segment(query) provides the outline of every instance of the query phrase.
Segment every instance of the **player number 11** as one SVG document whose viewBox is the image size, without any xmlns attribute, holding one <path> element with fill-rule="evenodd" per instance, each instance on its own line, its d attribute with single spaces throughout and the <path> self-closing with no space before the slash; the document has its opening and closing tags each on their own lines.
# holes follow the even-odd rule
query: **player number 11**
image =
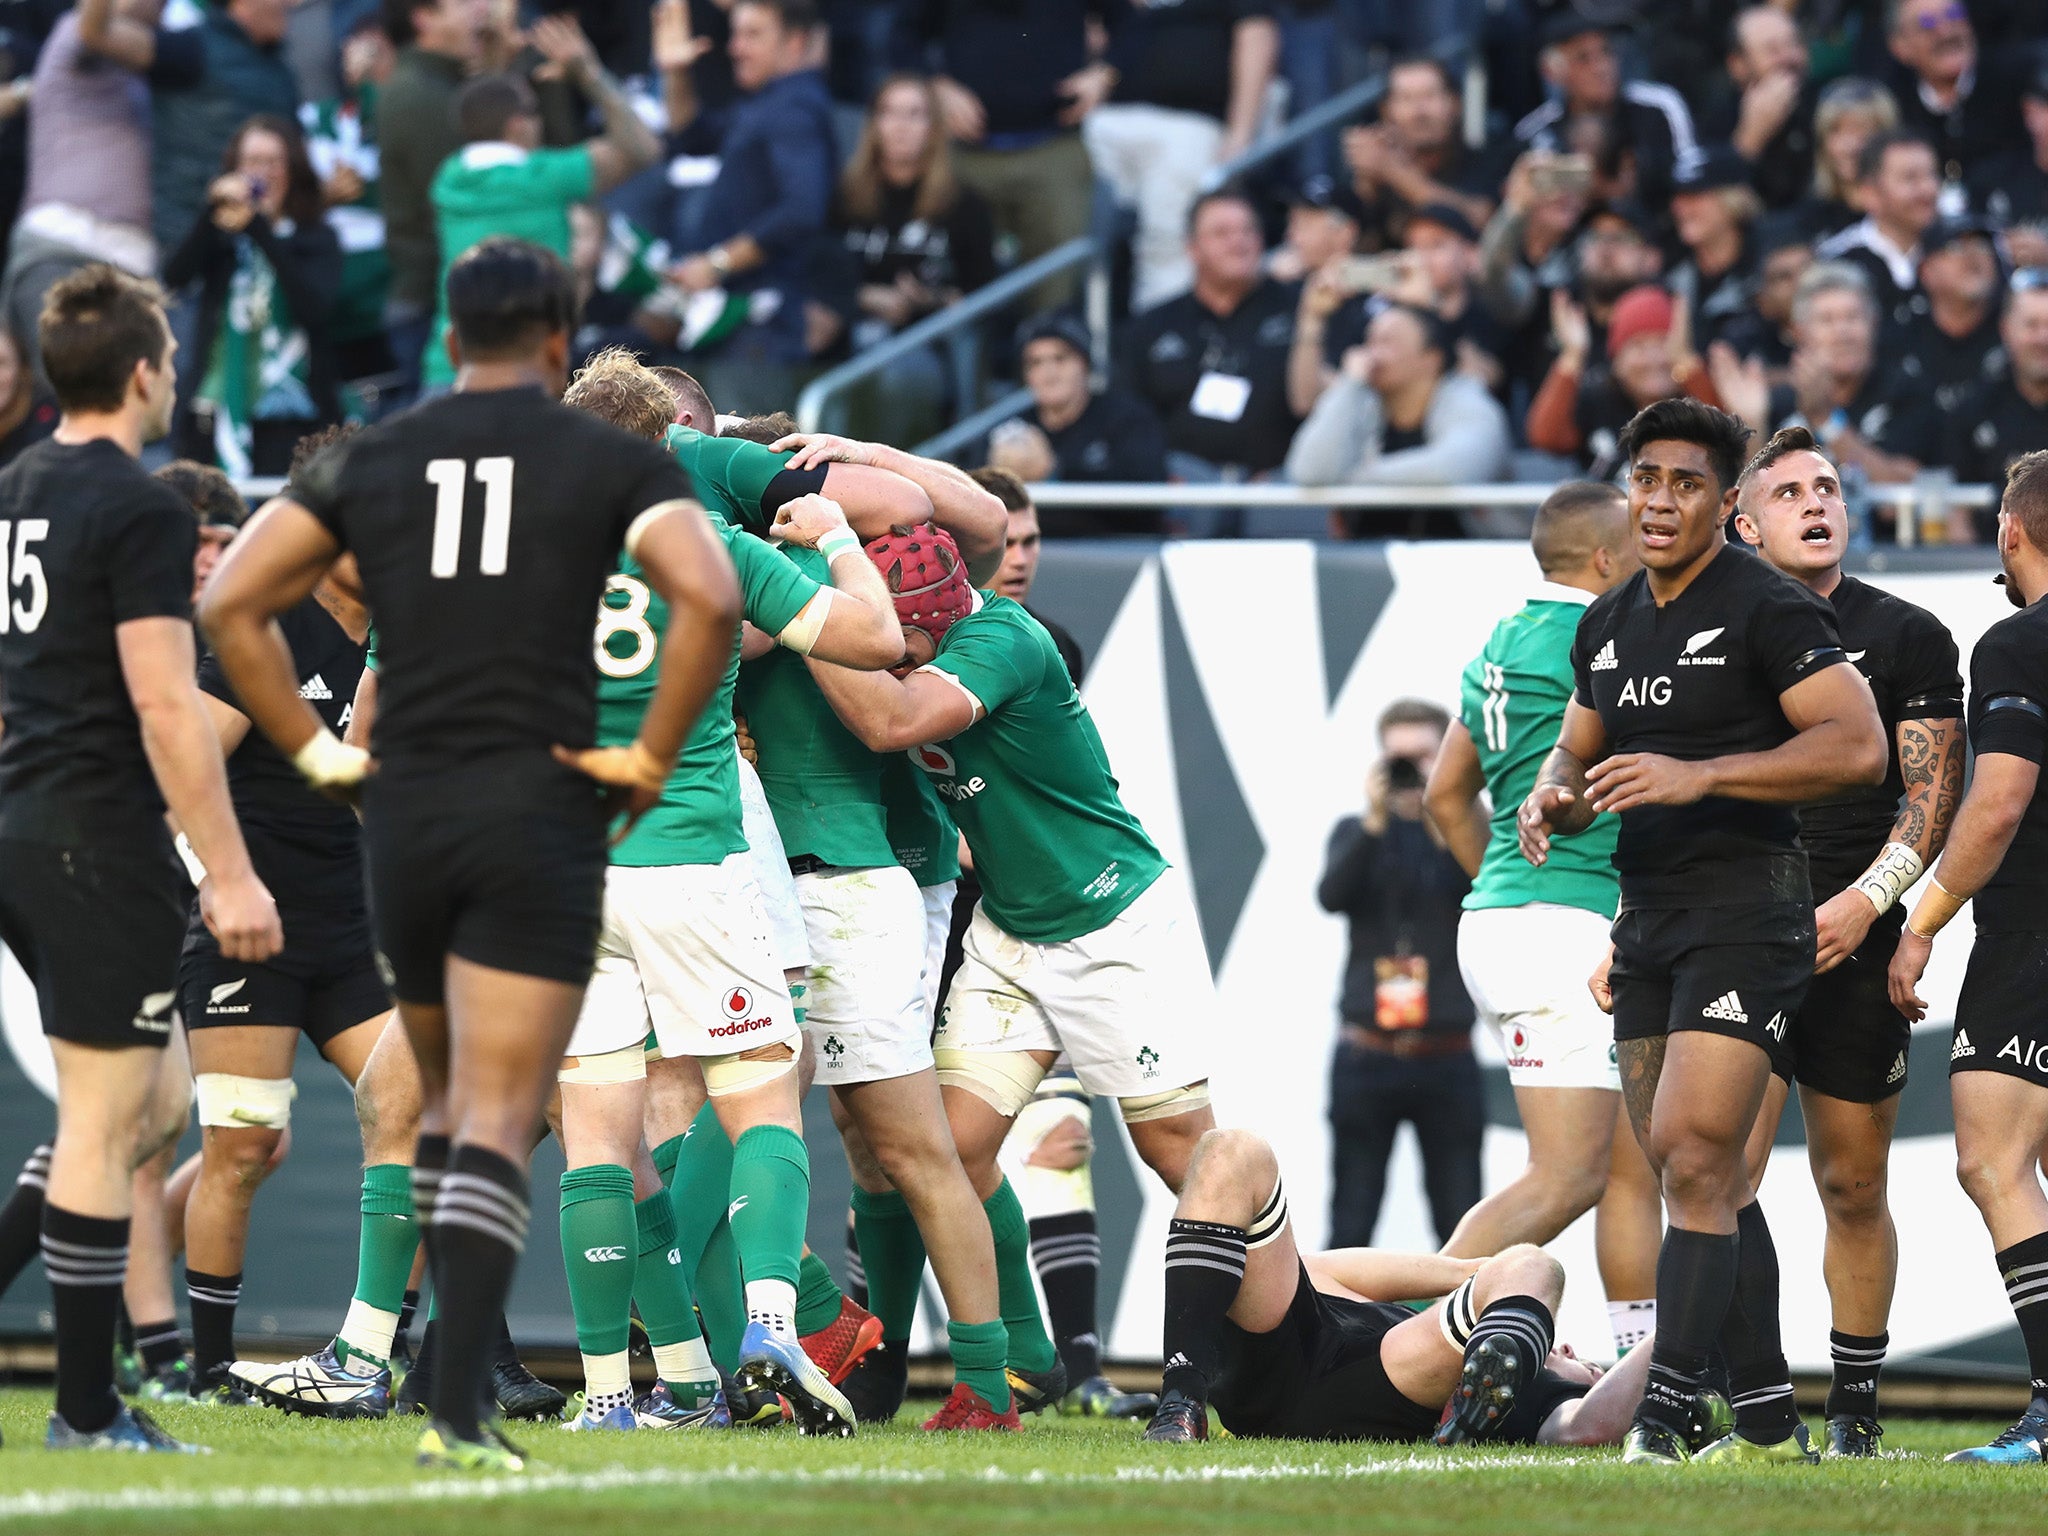
<svg viewBox="0 0 2048 1536">
<path fill-rule="evenodd" d="M 462 459 L 447 458 L 428 461 L 424 475 L 437 492 L 429 571 L 435 578 L 452 578 L 458 575 L 466 485 L 472 466 Z M 514 460 L 509 455 L 479 458 L 473 465 L 474 478 L 484 487 L 484 512 L 477 568 L 482 576 L 501 576 L 507 568 Z"/>
</svg>

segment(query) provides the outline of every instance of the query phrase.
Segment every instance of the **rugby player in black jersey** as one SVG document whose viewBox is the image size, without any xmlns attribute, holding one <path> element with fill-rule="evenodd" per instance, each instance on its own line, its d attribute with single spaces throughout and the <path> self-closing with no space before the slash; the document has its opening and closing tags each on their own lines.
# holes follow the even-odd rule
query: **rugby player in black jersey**
<svg viewBox="0 0 2048 1536">
<path fill-rule="evenodd" d="M 594 960 L 611 810 L 638 818 L 660 795 L 686 733 L 722 676 L 737 625 L 739 598 L 730 561 L 691 495 L 689 478 L 662 449 L 560 404 L 575 306 L 573 278 L 556 256 L 525 242 L 493 237 L 457 258 L 445 279 L 457 390 L 338 444 L 307 467 L 234 544 L 201 605 L 207 631 L 246 713 L 318 789 L 361 797 L 375 939 L 422 1073 L 424 1110 L 413 1181 L 439 1302 L 439 1352 L 422 1464 L 517 1470 L 522 1458 L 479 1420 L 481 1390 L 528 1219 L 527 1158 Z M 353 553 L 378 632 L 379 678 L 374 760 L 341 742 L 301 696 L 277 616 L 298 605 L 342 554 Z M 636 742 L 597 750 L 591 616 L 623 546 L 671 607 L 658 681 Z"/>
<path fill-rule="evenodd" d="M 2040 773 L 2048 748 L 2048 520 L 2048 452 L 2018 457 L 2008 472 L 1996 528 L 2006 594 L 2022 611 L 1988 628 L 1972 655 L 1968 723 L 1975 768 L 1946 848 L 1906 924 L 1889 972 L 1892 998 L 1910 1020 L 1925 1017 L 1926 1005 L 1916 992 L 1936 934 L 1973 896 L 1976 936 L 1956 1011 L 1949 1069 L 1960 1182 L 1983 1216 L 2027 1353 L 2032 1398 L 2022 1418 L 1987 1445 L 1957 1452 L 1949 1460 L 2007 1464 L 2048 1461 L 2048 1202 L 2035 1169 L 2048 1151 L 2048 780 Z"/>
<path fill-rule="evenodd" d="M 186 1204 L 186 1277 L 193 1327 L 193 1397 L 245 1403 L 248 1394 L 228 1374 L 251 1204 L 279 1151 L 296 1093 L 291 1069 L 301 1031 L 353 1086 L 380 1034 L 391 1003 L 376 968 L 364 890 L 359 825 L 351 809 L 315 792 L 266 737 L 254 732 L 215 655 L 201 661 L 198 683 L 227 761 L 229 788 L 256 867 L 278 901 L 290 935 L 284 951 L 259 965 L 228 958 L 193 912 L 180 965 L 180 1005 L 188 1036 L 202 1139 L 202 1164 Z M 361 601 L 330 576 L 278 621 L 291 652 L 297 692 L 333 732 L 345 732 L 367 648 L 368 614 Z M 342 433 L 334 429 L 302 443 L 293 460 L 297 470 Z"/>
<path fill-rule="evenodd" d="M 1849 525 L 1838 473 L 1805 427 L 1780 430 L 1751 461 L 1740 482 L 1735 527 L 1766 562 L 1828 600 L 1847 656 L 1870 684 L 1894 752 L 1884 783 L 1801 808 L 1801 840 L 1809 856 L 1818 934 L 1816 976 L 1790 1029 L 1748 1150 L 1752 1178 L 1760 1181 L 1791 1084 L 1797 1081 L 1812 1170 L 1827 1223 L 1822 1266 L 1831 1301 L 1833 1379 L 1826 1406 L 1825 1455 L 1874 1456 L 1880 1430 L 1877 1393 L 1898 1266 L 1897 1238 L 1887 1201 L 1887 1164 L 1907 1071 L 1911 1026 L 1889 999 L 1886 974 L 1906 913 L 1898 901 L 1945 844 L 1964 778 L 1963 691 L 1955 640 L 1931 613 L 1842 572 Z"/>
<path fill-rule="evenodd" d="M 1627 1460 L 1674 1463 L 1688 1459 L 1687 1417 L 1717 1333 L 1728 1356 L 1737 1430 L 1699 1453 L 1717 1460 L 1809 1460 L 1813 1455 L 1794 1405 L 1775 1318 L 1730 1313 L 1741 1256 L 1774 1275 L 1777 1263 L 1744 1166 L 1744 1145 L 1815 968 L 1814 906 L 1794 806 L 1882 782 L 1890 756 L 1870 689 L 1844 654 L 1830 607 L 1807 589 L 1725 542 L 1749 432 L 1736 418 L 1688 399 L 1647 406 L 1622 433 L 1630 508 L 1643 571 L 1594 601 L 1579 624 L 1573 656 L 1576 683 L 1556 747 L 1519 814 L 1524 855 L 1540 864 L 1553 836 L 1581 831 L 1600 810 L 1622 815 L 1615 865 L 1622 882 L 1610 982 L 1624 1097 L 1639 1139 L 1660 1175 L 1669 1221 L 1658 1270 L 1658 1327 L 1647 1391 L 1628 1441 Z"/>
<path fill-rule="evenodd" d="M 0 936 L 32 978 L 57 1069 L 59 1120 L 41 1225 L 56 1330 L 57 1388 L 49 1446 L 174 1451 L 185 1448 L 115 1396 L 112 1355 L 129 1239 L 132 1159 L 171 1029 L 187 888 L 162 814 L 167 806 L 213 873 L 200 910 L 225 955 L 253 964 L 277 952 L 283 941 L 277 909 L 254 869 L 233 815 L 220 750 L 198 695 L 190 606 L 196 535 L 185 501 L 139 466 L 142 444 L 164 435 L 174 402 L 173 341 L 155 286 L 100 264 L 72 273 L 48 293 L 39 321 L 42 358 L 63 414 L 53 438 L 26 451 L 0 477 L 0 546 L 7 558 L 0 590 L 0 690 L 6 721 L 0 744 Z"/>
</svg>

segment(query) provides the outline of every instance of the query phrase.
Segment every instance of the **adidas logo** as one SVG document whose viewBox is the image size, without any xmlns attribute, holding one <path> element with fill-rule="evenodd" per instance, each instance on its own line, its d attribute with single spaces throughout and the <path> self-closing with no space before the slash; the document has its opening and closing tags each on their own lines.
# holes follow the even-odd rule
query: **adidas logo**
<svg viewBox="0 0 2048 1536">
<path fill-rule="evenodd" d="M 1955 1035 L 1951 1053 L 1951 1062 L 1976 1055 L 1975 1048 L 1969 1041 L 1965 1030 L 1958 1029 Z"/>
<path fill-rule="evenodd" d="M 322 676 L 317 673 L 302 684 L 299 690 L 299 697 L 309 701 L 331 701 L 334 696 L 331 689 Z"/>
<path fill-rule="evenodd" d="M 1905 1054 L 1902 1050 L 1897 1056 L 1885 1079 L 1887 1086 L 1902 1081 L 1907 1073 L 1907 1067 Z"/>
<path fill-rule="evenodd" d="M 1590 671 L 1612 670 L 1619 666 L 1613 641 L 1609 639 L 1602 647 L 1590 664 Z"/>
<path fill-rule="evenodd" d="M 1768 1034 L 1774 1039 L 1782 1043 L 1788 1021 L 1782 1011 L 1774 1012 L 1771 1019 L 1765 1027 Z"/>
<path fill-rule="evenodd" d="M 1731 990 L 1702 1009 L 1702 1016 L 1711 1019 L 1744 1024 L 1749 1023 L 1749 1018 L 1741 1003 L 1737 993 Z"/>
<path fill-rule="evenodd" d="M 1184 1353 L 1176 1352 L 1166 1361 L 1163 1369 L 1169 1370 L 1179 1367 L 1189 1367 L 1190 1362 Z"/>
</svg>

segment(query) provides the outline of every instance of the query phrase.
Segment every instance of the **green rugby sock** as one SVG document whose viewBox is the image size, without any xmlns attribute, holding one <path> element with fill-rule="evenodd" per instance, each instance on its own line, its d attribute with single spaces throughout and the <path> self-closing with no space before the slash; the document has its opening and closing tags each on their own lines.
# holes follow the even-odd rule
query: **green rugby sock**
<svg viewBox="0 0 2048 1536">
<path fill-rule="evenodd" d="M 659 1376 L 668 1386 L 673 1397 L 685 1407 L 696 1407 L 709 1400 L 719 1387 L 716 1370 L 708 1355 L 675 1242 L 674 1212 L 665 1190 L 638 1203 L 634 1209 L 639 1232 L 639 1253 L 632 1296 L 646 1330 Z"/>
<path fill-rule="evenodd" d="M 1008 1412 L 1011 1406 L 1011 1393 L 1006 1371 L 1009 1348 L 1008 1330 L 1001 1319 L 979 1324 L 967 1324 L 949 1321 L 947 1327 L 950 1350 L 958 1381 L 977 1393 L 999 1414 Z"/>
<path fill-rule="evenodd" d="M 697 1269 L 695 1293 L 705 1336 L 713 1357 L 721 1369 L 729 1375 L 737 1369 L 738 1355 L 746 1321 L 746 1308 L 739 1256 L 729 1221 L 721 1211 Z"/>
<path fill-rule="evenodd" d="M 729 1217 L 744 1279 L 749 1321 L 762 1322 L 791 1337 L 809 1199 L 810 1175 L 806 1147 L 800 1135 L 780 1125 L 758 1125 L 745 1131 L 734 1146 Z"/>
<path fill-rule="evenodd" d="M 805 1251 L 800 1263 L 795 1323 L 798 1336 L 807 1336 L 830 1326 L 839 1317 L 844 1296 L 828 1267 L 816 1253 Z"/>
<path fill-rule="evenodd" d="M 401 1164 L 377 1164 L 364 1168 L 361 1187 L 358 1277 L 348 1316 L 336 1341 L 336 1352 L 346 1364 L 352 1360 L 379 1367 L 388 1363 L 420 1237 L 410 1186 L 410 1168 Z"/>
<path fill-rule="evenodd" d="M 882 1321 L 884 1342 L 899 1344 L 910 1338 L 926 1257 L 925 1242 L 903 1197 L 894 1189 L 872 1194 L 857 1187 L 852 1191 L 851 1203 L 859 1247 L 868 1281 L 869 1309 Z"/>
<path fill-rule="evenodd" d="M 560 1186 L 560 1233 L 579 1348 L 586 1357 L 614 1356 L 629 1348 L 630 1310 L 636 1277 L 639 1236 L 635 1220 L 631 1169 L 617 1165 L 597 1165 L 565 1171 Z"/>
<path fill-rule="evenodd" d="M 683 1137 L 671 1139 L 653 1153 L 657 1169 L 665 1174 L 673 1207 L 678 1258 L 702 1316 L 703 1332 L 715 1360 L 728 1374 L 735 1369 L 746 1315 L 737 1252 L 732 1242 L 726 1212 L 731 1196 L 733 1148 L 713 1108 L 707 1101 Z"/>
<path fill-rule="evenodd" d="M 1058 1356 L 1043 1323 L 1030 1265 L 1028 1224 L 1017 1197 L 1006 1178 L 982 1205 L 988 1217 L 995 1251 L 1001 1316 L 1008 1331 L 1010 1366 L 1033 1373 L 1049 1370 Z"/>
</svg>

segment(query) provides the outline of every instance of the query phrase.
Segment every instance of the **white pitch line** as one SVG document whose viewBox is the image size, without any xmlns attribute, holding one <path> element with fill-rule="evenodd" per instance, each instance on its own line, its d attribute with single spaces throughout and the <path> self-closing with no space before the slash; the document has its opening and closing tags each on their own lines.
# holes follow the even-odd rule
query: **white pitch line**
<svg viewBox="0 0 2048 1536">
<path fill-rule="evenodd" d="M 284 1511 L 501 1500 L 553 1493 L 598 1494 L 643 1488 L 686 1489 L 743 1483 L 751 1487 L 990 1485 L 1073 1487 L 1142 1484 L 1167 1485 L 1270 1481 L 1335 1481 L 1395 1474 L 1441 1475 L 1527 1468 L 1562 1468 L 1583 1464 L 1588 1458 L 1519 1456 L 1457 1460 L 1410 1455 L 1353 1463 L 1277 1463 L 1188 1467 L 1136 1465 L 1101 1473 L 1065 1473 L 996 1467 L 954 1471 L 911 1467 L 861 1466 L 812 1470 L 751 1467 L 612 1469 L 586 1473 L 542 1472 L 519 1476 L 427 1477 L 404 1483 L 364 1486 L 314 1486 L 134 1487 L 112 1492 L 76 1489 L 17 1493 L 0 1497 L 0 1523 L 81 1514 Z"/>
</svg>

